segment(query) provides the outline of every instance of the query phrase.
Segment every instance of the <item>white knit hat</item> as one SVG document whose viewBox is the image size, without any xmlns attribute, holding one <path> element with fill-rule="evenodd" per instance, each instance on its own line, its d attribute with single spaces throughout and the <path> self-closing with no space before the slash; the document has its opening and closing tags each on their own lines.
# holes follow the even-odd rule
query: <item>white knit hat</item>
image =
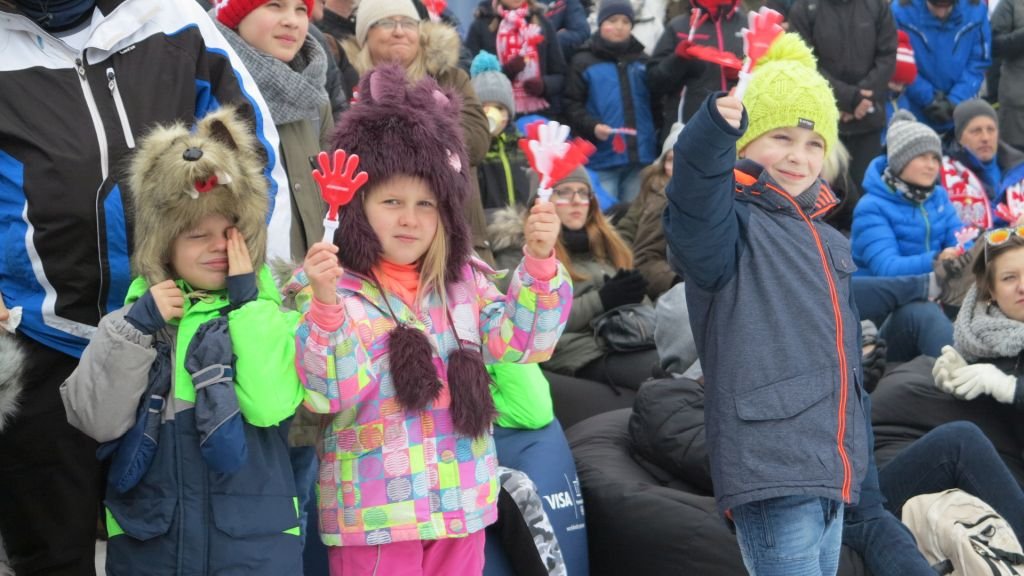
<svg viewBox="0 0 1024 576">
<path fill-rule="evenodd" d="M 355 15 L 356 23 L 356 39 L 359 46 L 364 46 L 369 29 L 378 22 L 386 18 L 400 16 L 419 21 L 420 17 L 411 0 L 362 0 Z"/>
</svg>

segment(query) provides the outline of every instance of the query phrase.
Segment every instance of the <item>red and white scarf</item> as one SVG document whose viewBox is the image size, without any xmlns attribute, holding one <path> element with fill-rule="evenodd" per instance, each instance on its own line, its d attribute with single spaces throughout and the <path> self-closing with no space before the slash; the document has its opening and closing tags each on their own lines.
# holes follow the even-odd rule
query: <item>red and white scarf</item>
<svg viewBox="0 0 1024 576">
<path fill-rule="evenodd" d="M 495 0 L 495 9 L 502 19 L 499 25 L 496 38 L 496 49 L 499 62 L 504 65 L 519 56 L 524 57 L 525 67 L 512 81 L 516 109 L 519 114 L 526 114 L 549 108 L 549 104 L 544 98 L 531 95 L 523 89 L 523 82 L 528 79 L 542 77 L 537 46 L 544 38 L 540 26 L 529 23 L 530 11 L 528 3 L 514 10 L 506 9 Z"/>
</svg>

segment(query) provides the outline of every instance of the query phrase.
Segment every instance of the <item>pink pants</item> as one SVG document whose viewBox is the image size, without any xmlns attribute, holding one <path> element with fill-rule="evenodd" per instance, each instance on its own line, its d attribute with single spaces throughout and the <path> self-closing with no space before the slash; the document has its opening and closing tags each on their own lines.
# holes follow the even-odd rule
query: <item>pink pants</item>
<svg viewBox="0 0 1024 576">
<path fill-rule="evenodd" d="M 463 538 L 453 538 L 425 541 L 409 541 L 373 546 L 358 546 L 328 547 L 330 576 L 478 576 L 483 573 L 485 532 L 481 530 Z"/>
</svg>

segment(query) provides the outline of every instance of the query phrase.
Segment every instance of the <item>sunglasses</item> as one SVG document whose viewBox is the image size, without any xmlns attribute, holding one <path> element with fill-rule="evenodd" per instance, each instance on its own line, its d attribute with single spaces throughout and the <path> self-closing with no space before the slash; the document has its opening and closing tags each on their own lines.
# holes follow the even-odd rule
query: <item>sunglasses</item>
<svg viewBox="0 0 1024 576">
<path fill-rule="evenodd" d="M 999 228 L 991 230 L 985 233 L 985 248 L 984 252 L 985 262 L 988 263 L 989 259 L 988 246 L 996 247 L 1007 243 L 1014 236 L 1024 239 L 1024 225 L 1018 225 L 1020 226 Z"/>
<path fill-rule="evenodd" d="M 382 19 L 373 24 L 372 27 L 391 32 L 396 28 L 400 28 L 401 30 L 410 31 L 418 29 L 419 21 L 408 18 L 403 18 L 399 19 Z"/>
<path fill-rule="evenodd" d="M 552 191 L 558 200 L 566 202 L 571 202 L 577 195 L 583 202 L 588 202 L 594 193 L 588 188 L 573 189 L 569 188 L 556 188 Z"/>
</svg>

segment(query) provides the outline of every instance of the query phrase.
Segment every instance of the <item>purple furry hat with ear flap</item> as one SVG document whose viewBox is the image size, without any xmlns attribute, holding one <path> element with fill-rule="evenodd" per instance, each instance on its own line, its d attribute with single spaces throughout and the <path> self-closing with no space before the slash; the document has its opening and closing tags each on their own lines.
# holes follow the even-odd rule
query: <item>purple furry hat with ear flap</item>
<svg viewBox="0 0 1024 576">
<path fill-rule="evenodd" d="M 471 236 L 464 213 L 464 205 L 470 193 L 469 163 L 463 142 L 460 120 L 461 100 L 454 94 L 444 91 L 429 77 L 410 85 L 402 68 L 392 65 L 377 67 L 365 75 L 359 86 L 360 100 L 343 116 L 333 137 L 332 147 L 360 157 L 360 169 L 368 173 L 369 179 L 360 196 L 341 208 L 339 229 L 335 237 L 342 266 L 366 275 L 380 259 L 382 248 L 365 215 L 361 200 L 377 185 L 395 175 L 418 176 L 426 181 L 438 200 L 439 214 L 448 237 L 448 255 L 445 277 L 446 282 L 456 281 L 472 254 Z"/>
</svg>

